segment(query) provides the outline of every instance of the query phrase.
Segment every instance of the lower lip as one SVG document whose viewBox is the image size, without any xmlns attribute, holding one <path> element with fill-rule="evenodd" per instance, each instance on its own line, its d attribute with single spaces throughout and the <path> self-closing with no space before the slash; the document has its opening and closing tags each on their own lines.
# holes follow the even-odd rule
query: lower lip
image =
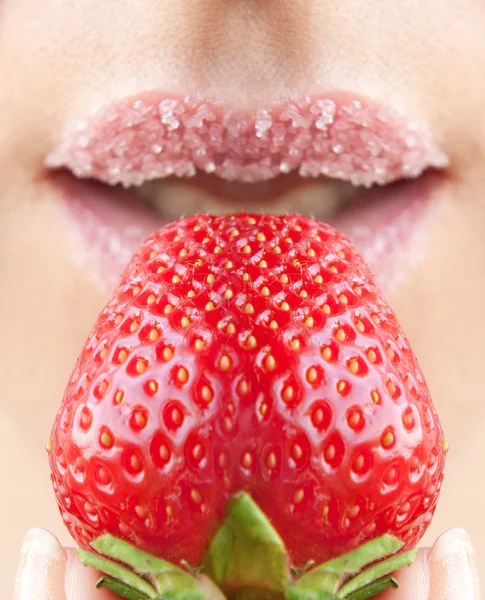
<svg viewBox="0 0 485 600">
<path fill-rule="evenodd" d="M 369 266 L 379 287 L 388 295 L 395 291 L 404 283 L 411 272 L 425 260 L 427 243 L 435 208 L 439 201 L 438 187 L 444 181 L 441 173 L 429 172 L 415 180 L 403 181 L 381 188 L 367 192 L 362 204 L 358 202 L 329 219 L 329 223 L 350 239 Z"/>
<path fill-rule="evenodd" d="M 442 179 L 437 173 L 427 173 L 419 178 L 365 191 L 351 206 L 336 213 L 328 222 L 350 238 L 373 272 L 376 282 L 386 294 L 393 293 L 407 277 L 412 269 L 424 259 L 427 234 L 436 196 L 436 187 Z M 104 293 L 108 292 L 115 287 L 123 270 L 144 239 L 164 225 L 165 221 L 152 209 L 134 200 L 131 193 L 104 185 L 76 179 L 66 173 L 59 173 L 54 176 L 54 184 L 61 194 L 67 222 L 66 228 L 70 240 L 73 260 L 88 271 L 91 277 Z"/>
</svg>

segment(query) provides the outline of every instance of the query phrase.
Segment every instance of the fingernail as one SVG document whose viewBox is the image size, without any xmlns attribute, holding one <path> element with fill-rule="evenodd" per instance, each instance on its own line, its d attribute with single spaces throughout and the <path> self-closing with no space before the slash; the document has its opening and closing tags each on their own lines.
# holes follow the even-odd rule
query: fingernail
<svg viewBox="0 0 485 600">
<path fill-rule="evenodd" d="M 429 559 L 430 583 L 430 591 L 429 600 L 480 600 L 478 576 L 474 550 L 469 534 L 464 529 L 452 529 L 441 535 L 435 543 L 431 551 Z"/>
<path fill-rule="evenodd" d="M 55 537 L 47 531 L 40 529 L 32 529 L 25 536 L 21 547 L 19 563 L 16 576 L 15 585 L 14 600 L 65 600 L 64 589 L 65 555 L 61 546 Z"/>
</svg>

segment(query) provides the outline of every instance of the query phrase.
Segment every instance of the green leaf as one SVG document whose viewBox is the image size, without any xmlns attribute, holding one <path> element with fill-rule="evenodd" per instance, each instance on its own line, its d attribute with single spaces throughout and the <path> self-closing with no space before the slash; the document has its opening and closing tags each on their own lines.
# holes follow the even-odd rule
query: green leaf
<svg viewBox="0 0 485 600">
<path fill-rule="evenodd" d="M 285 600 L 339 600 L 336 596 L 326 591 L 319 589 L 304 589 L 291 586 L 285 592 Z"/>
<path fill-rule="evenodd" d="M 417 550 L 411 550 L 392 557 L 384 561 L 382 561 L 363 571 L 354 577 L 347 583 L 341 587 L 337 594 L 338 598 L 346 598 L 353 593 L 367 586 L 385 576 L 397 570 L 412 564 L 417 554 Z"/>
<path fill-rule="evenodd" d="M 100 554 L 124 563 L 140 574 L 149 575 L 156 575 L 167 572 L 177 572 L 190 577 L 183 569 L 169 562 L 142 551 L 133 545 L 109 534 L 105 534 L 94 540 L 91 544 L 92 548 Z"/>
<path fill-rule="evenodd" d="M 345 600 L 367 600 L 373 597 L 382 592 L 389 587 L 399 588 L 398 582 L 391 576 L 387 576 L 371 583 L 366 586 L 361 588 L 355 592 L 349 595 L 345 596 Z"/>
<path fill-rule="evenodd" d="M 101 554 L 119 561 L 127 565 L 140 575 L 148 576 L 153 583 L 158 592 L 166 592 L 170 590 L 177 589 L 189 590 L 198 588 L 198 584 L 195 578 L 179 567 L 171 563 L 150 554 L 142 551 L 131 544 L 125 541 L 108 534 L 99 537 L 91 543 L 92 548 Z"/>
<path fill-rule="evenodd" d="M 159 591 L 164 593 L 175 590 L 183 590 L 185 594 L 190 590 L 199 591 L 200 586 L 196 579 L 186 572 L 179 572 L 167 572 L 154 576 L 154 579 L 157 583 Z"/>
<path fill-rule="evenodd" d="M 148 596 L 139 592 L 123 583 L 108 576 L 104 576 L 99 579 L 96 584 L 97 588 L 105 587 L 123 598 L 125 598 L 128 600 L 147 600 Z"/>
<path fill-rule="evenodd" d="M 202 589 L 180 589 L 176 590 L 171 590 L 162 594 L 157 596 L 156 600 L 204 600 L 204 593 Z"/>
<path fill-rule="evenodd" d="M 206 573 L 225 591 L 240 590 L 259 590 L 267 592 L 266 596 L 271 598 L 271 594 L 281 593 L 290 581 L 288 556 L 282 540 L 265 515 L 247 493 L 236 494 L 228 504 L 226 518 L 212 541 L 204 564 Z"/>
<path fill-rule="evenodd" d="M 276 597 L 274 593 L 266 591 L 268 590 L 254 589 L 246 589 L 242 590 L 238 590 L 231 592 L 227 595 L 228 600 L 272 600 L 281 599 L 281 595 L 278 593 Z"/>
<path fill-rule="evenodd" d="M 411 564 L 417 554 L 415 550 L 391 556 L 404 546 L 401 541 L 390 535 L 384 535 L 366 543 L 352 551 L 319 565 L 303 575 L 289 590 L 296 589 L 308 594 L 315 590 L 332 594 L 337 598 L 359 600 L 371 597 L 386 587 L 395 583 L 395 579 L 386 576 L 398 569 Z M 364 569 L 368 564 L 372 564 L 370 568 Z M 308 596 L 313 600 L 313 596 Z"/>
<path fill-rule="evenodd" d="M 341 576 L 359 572 L 367 565 L 396 553 L 404 546 L 403 542 L 390 535 L 386 534 L 363 544 L 356 549 L 348 553 L 342 555 L 317 567 L 325 571 L 334 573 Z"/>
<path fill-rule="evenodd" d="M 352 551 L 317 566 L 306 573 L 295 583 L 296 587 L 306 589 L 316 589 L 325 590 L 330 593 L 336 593 L 340 585 L 348 576 L 359 572 L 367 565 L 393 554 L 400 549 L 404 545 L 401 541 L 394 537 L 387 534 L 366 543 Z"/>
<path fill-rule="evenodd" d="M 131 571 L 114 562 L 95 554 L 78 548 L 78 556 L 81 562 L 84 566 L 91 567 L 119 581 L 126 586 L 146 595 L 150 599 L 155 599 L 158 593 L 148 582 Z"/>
<path fill-rule="evenodd" d="M 328 593 L 335 594 L 343 577 L 338 574 L 322 570 L 324 565 L 321 565 L 313 569 L 304 575 L 294 583 L 294 587 L 306 590 L 309 589 L 324 590 Z"/>
</svg>

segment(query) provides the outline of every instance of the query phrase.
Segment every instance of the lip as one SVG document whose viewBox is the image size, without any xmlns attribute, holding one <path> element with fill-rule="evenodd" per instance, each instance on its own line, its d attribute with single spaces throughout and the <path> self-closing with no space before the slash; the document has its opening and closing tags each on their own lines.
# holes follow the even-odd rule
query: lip
<svg viewBox="0 0 485 600">
<path fill-rule="evenodd" d="M 334 213 L 325 220 L 348 237 L 369 266 L 374 275 L 376 282 L 386 294 L 395 292 L 411 271 L 425 259 L 427 236 L 434 212 L 439 204 L 441 184 L 444 178 L 439 174 L 429 171 L 420 178 L 365 191 L 365 198 L 361 198 L 347 207 Z M 91 278 L 102 293 L 109 293 L 116 285 L 121 274 L 131 257 L 146 238 L 172 219 L 163 218 L 157 211 L 133 198 L 131 191 L 108 187 L 96 182 L 79 180 L 64 172 L 54 174 L 52 181 L 54 188 L 61 200 L 62 216 L 65 220 L 65 231 L 70 241 L 71 258 L 77 266 L 87 270 Z"/>
<path fill-rule="evenodd" d="M 115 285 L 124 267 L 143 240 L 161 226 L 185 213 L 199 212 L 205 208 L 197 204 L 208 190 L 220 203 L 218 212 L 232 212 L 239 209 L 274 212 L 271 195 L 281 195 L 285 180 L 305 191 L 304 181 L 315 181 L 317 200 L 321 184 L 321 204 L 326 204 L 325 219 L 350 238 L 369 265 L 384 293 L 394 291 L 410 271 L 411 266 L 423 258 L 426 235 L 443 177 L 436 171 L 448 167 L 448 158 L 436 145 L 426 124 L 407 118 L 395 108 L 348 92 L 338 92 L 289 100 L 250 112 L 225 107 L 219 102 L 199 98 L 167 96 L 154 91 L 98 108 L 86 119 L 66 124 L 60 143 L 46 156 L 45 165 L 54 171 L 51 180 L 65 202 L 74 260 L 85 267 L 105 292 Z M 143 192 L 151 193 L 149 185 L 160 186 L 162 204 L 172 203 L 172 211 L 165 212 L 165 217 L 142 202 Z M 313 215 L 306 197 L 301 210 L 291 193 L 281 210 Z M 121 189 L 142 186 L 137 192 Z M 244 190 L 240 199 L 234 190 Z"/>
<path fill-rule="evenodd" d="M 441 168 L 448 166 L 448 158 L 436 145 L 426 124 L 408 118 L 396 109 L 381 102 L 340 90 L 320 96 L 307 96 L 274 103 L 251 112 L 227 107 L 217 101 L 195 97 L 178 97 L 151 91 L 101 107 L 86 119 L 67 124 L 60 142 L 47 156 L 46 165 L 51 168 L 66 167 L 79 178 L 93 178 L 109 184 L 121 184 L 127 187 L 170 176 L 193 177 L 198 171 L 214 174 L 225 180 L 251 183 L 265 181 L 296 170 L 302 177 L 330 177 L 369 187 L 374 184 L 382 185 L 398 179 L 417 177 L 428 167 Z"/>
</svg>

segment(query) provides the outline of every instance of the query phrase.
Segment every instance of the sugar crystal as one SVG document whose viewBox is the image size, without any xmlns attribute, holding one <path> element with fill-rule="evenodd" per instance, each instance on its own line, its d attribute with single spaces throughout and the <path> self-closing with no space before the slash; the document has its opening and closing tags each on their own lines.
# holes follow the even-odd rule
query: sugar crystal
<svg viewBox="0 0 485 600">
<path fill-rule="evenodd" d="M 383 184 L 402 177 L 417 177 L 427 166 L 445 167 L 449 158 L 434 145 L 428 130 L 417 121 L 409 121 L 393 108 L 361 99 L 338 101 L 333 98 L 297 98 L 289 102 L 277 102 L 253 112 L 225 108 L 219 103 L 194 96 L 183 99 L 165 98 L 155 102 L 152 95 L 142 98 L 104 107 L 94 112 L 90 119 L 77 121 L 67 125 L 61 143 L 46 157 L 46 165 L 52 168 L 67 166 L 79 177 L 93 177 L 112 184 L 135 185 L 154 179 L 171 176 L 190 177 L 199 169 L 225 179 L 249 182 L 264 181 L 295 169 L 308 178 L 322 174 L 362 185 Z"/>
</svg>

